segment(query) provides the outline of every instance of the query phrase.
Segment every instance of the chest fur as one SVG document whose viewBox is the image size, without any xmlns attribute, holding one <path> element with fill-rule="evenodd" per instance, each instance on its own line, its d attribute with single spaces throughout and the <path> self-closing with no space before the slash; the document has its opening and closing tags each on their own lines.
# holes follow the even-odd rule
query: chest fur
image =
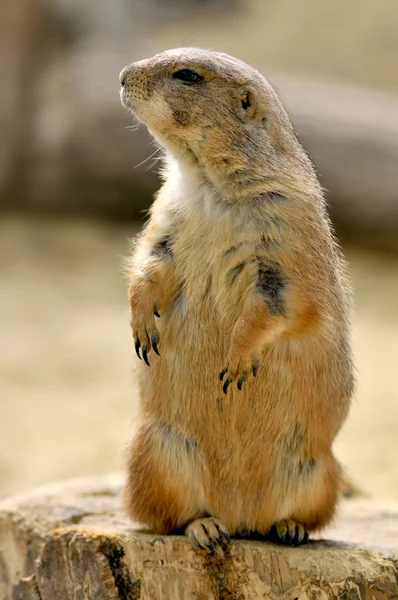
<svg viewBox="0 0 398 600">
<path fill-rule="evenodd" d="M 227 254 L 228 250 L 239 239 L 242 229 L 232 209 L 218 202 L 209 194 L 204 193 L 195 203 L 185 206 L 181 214 L 181 221 L 173 240 L 173 250 L 176 270 L 183 281 L 185 291 L 189 297 L 196 300 L 211 295 L 224 287 L 226 270 L 228 266 Z"/>
</svg>

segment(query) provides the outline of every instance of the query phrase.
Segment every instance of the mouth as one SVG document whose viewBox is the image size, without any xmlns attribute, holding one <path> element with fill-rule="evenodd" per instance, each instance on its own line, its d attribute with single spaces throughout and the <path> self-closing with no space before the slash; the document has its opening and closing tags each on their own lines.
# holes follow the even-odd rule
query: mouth
<svg viewBox="0 0 398 600">
<path fill-rule="evenodd" d="M 122 86 L 120 90 L 120 96 L 121 102 L 126 108 L 132 109 L 131 99 L 129 95 L 127 94 L 124 86 Z"/>
</svg>

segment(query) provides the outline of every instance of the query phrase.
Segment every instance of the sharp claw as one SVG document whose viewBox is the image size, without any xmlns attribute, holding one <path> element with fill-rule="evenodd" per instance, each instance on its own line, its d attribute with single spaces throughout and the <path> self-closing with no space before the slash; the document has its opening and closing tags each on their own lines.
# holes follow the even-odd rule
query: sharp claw
<svg viewBox="0 0 398 600">
<path fill-rule="evenodd" d="M 295 545 L 299 544 L 298 543 L 300 532 L 299 527 L 296 523 L 295 530 L 292 541 L 293 544 Z"/>
<path fill-rule="evenodd" d="M 141 360 L 140 352 L 139 352 L 141 345 L 139 338 L 137 338 L 137 340 L 135 342 L 135 350 L 138 357 Z"/>
<path fill-rule="evenodd" d="M 202 548 L 202 547 L 195 535 L 193 535 L 191 536 L 190 537 L 191 540 L 197 548 Z"/>
<path fill-rule="evenodd" d="M 230 544 L 231 540 L 231 538 L 228 532 L 223 530 L 220 530 L 219 528 L 220 536 L 220 545 L 224 546 L 226 544 Z"/>
<path fill-rule="evenodd" d="M 226 540 L 226 541 L 229 545 L 231 543 L 231 539 L 230 534 L 226 531 L 222 531 L 223 535 Z"/>
<path fill-rule="evenodd" d="M 219 376 L 220 380 L 222 381 L 227 371 L 227 368 L 223 368 L 220 373 Z"/>
<path fill-rule="evenodd" d="M 231 541 L 231 539 L 229 533 L 227 529 L 218 525 L 217 528 L 219 532 L 220 536 L 220 545 L 222 545 L 224 544 L 224 540 L 228 545 Z"/>
<path fill-rule="evenodd" d="M 148 345 L 146 344 L 145 343 L 142 347 L 142 355 L 145 363 L 149 366 L 150 366 L 150 364 L 148 360 L 147 354 L 148 350 Z"/>
<path fill-rule="evenodd" d="M 232 383 L 232 379 L 230 378 L 226 378 L 228 379 L 224 382 L 223 389 L 224 394 L 227 394 L 228 386 Z"/>
<path fill-rule="evenodd" d="M 237 386 L 240 391 L 242 388 L 243 383 L 246 381 L 247 377 L 246 371 L 240 378 L 238 381 Z"/>
<path fill-rule="evenodd" d="M 161 356 L 157 346 L 157 342 L 155 338 L 153 338 L 151 339 L 152 347 L 155 353 L 159 356 Z"/>
<path fill-rule="evenodd" d="M 198 540 L 199 546 L 203 548 L 207 547 L 209 550 L 214 551 L 214 547 L 212 541 L 208 536 L 208 533 L 204 525 L 202 524 L 201 526 L 205 534 L 205 537 L 202 542 Z"/>
<path fill-rule="evenodd" d="M 203 548 L 203 546 L 207 548 L 212 552 L 216 551 L 213 543 L 210 539 L 206 539 L 208 540 L 204 541 L 202 546 Z"/>
</svg>

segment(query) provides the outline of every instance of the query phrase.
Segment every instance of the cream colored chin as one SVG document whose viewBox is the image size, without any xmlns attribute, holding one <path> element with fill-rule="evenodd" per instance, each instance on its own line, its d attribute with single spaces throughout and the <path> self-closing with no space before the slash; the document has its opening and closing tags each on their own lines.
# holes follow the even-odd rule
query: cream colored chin
<svg viewBox="0 0 398 600">
<path fill-rule="evenodd" d="M 120 95 L 121 103 L 126 107 L 131 109 L 131 102 L 129 97 L 126 93 L 124 88 L 122 87 L 120 90 Z"/>
</svg>

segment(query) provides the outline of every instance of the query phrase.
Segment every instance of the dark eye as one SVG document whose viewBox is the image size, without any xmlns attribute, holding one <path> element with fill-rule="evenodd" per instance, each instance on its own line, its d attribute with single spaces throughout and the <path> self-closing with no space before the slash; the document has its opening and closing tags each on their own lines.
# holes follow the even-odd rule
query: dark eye
<svg viewBox="0 0 398 600">
<path fill-rule="evenodd" d="M 195 72 L 189 69 L 183 69 L 173 73 L 172 78 L 177 79 L 186 83 L 197 83 L 203 80 L 204 79 L 202 76 Z"/>
</svg>

